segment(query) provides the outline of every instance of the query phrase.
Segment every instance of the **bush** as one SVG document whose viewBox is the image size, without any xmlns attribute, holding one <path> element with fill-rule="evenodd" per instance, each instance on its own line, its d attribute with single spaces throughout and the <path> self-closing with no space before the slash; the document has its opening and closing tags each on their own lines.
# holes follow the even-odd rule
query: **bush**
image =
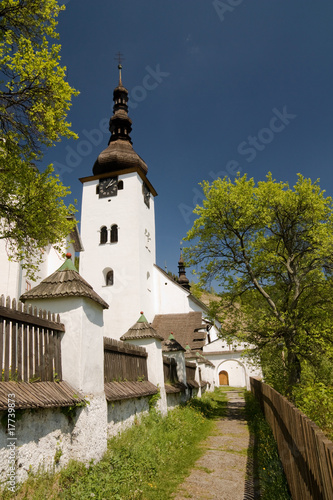
<svg viewBox="0 0 333 500">
<path fill-rule="evenodd" d="M 294 390 L 294 402 L 297 407 L 322 429 L 323 432 L 327 435 L 329 439 L 333 440 L 333 386 L 327 386 L 321 382 L 315 382 L 311 385 L 303 385 Z"/>
<path fill-rule="evenodd" d="M 253 439 L 253 446 L 249 448 L 249 462 L 253 463 L 253 471 L 254 481 L 260 491 L 260 496 L 261 500 L 290 500 L 291 498 L 281 462 L 278 455 L 277 446 L 272 432 L 261 411 L 259 404 L 251 393 L 245 392 L 246 410 L 246 414 L 248 421 L 249 430 Z"/>
</svg>

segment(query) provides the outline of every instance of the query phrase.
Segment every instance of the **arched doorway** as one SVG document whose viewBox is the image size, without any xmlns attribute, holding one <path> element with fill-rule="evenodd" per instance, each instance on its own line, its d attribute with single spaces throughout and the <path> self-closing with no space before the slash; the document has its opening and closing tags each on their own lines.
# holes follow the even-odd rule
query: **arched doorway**
<svg viewBox="0 0 333 500">
<path fill-rule="evenodd" d="M 228 372 L 227 372 L 223 370 L 219 372 L 219 385 L 229 385 L 229 379 Z"/>
</svg>

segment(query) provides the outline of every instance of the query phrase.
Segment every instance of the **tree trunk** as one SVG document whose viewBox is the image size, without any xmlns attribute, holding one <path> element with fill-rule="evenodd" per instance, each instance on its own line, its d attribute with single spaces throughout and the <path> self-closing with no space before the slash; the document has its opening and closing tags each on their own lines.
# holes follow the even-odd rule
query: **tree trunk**
<svg viewBox="0 0 333 500">
<path fill-rule="evenodd" d="M 288 396 L 292 396 L 293 388 L 300 382 L 301 370 L 301 365 L 298 356 L 292 350 L 288 349 L 287 361 L 288 377 L 288 385 L 287 390 Z"/>
</svg>

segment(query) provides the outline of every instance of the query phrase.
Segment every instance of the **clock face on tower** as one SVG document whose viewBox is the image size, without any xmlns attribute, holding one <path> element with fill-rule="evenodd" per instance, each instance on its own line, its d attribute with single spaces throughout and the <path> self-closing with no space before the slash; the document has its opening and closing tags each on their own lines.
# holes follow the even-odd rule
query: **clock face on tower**
<svg viewBox="0 0 333 500">
<path fill-rule="evenodd" d="M 99 180 L 99 198 L 109 197 L 118 195 L 117 194 L 118 188 L 118 177 L 108 177 Z"/>
</svg>

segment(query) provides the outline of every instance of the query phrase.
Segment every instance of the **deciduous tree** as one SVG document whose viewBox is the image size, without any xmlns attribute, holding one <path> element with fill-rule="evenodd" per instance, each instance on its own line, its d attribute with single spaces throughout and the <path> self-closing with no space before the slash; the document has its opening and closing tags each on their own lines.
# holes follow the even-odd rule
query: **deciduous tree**
<svg viewBox="0 0 333 500">
<path fill-rule="evenodd" d="M 188 264 L 201 266 L 198 270 L 202 284 L 215 278 L 224 289 L 224 306 L 226 296 L 241 303 L 239 308 L 233 308 L 234 321 L 226 327 L 256 346 L 257 351 L 270 351 L 281 357 L 287 376 L 287 392 L 291 393 L 299 379 L 303 359 L 318 364 L 322 355 L 331 352 L 333 321 L 332 273 L 333 265 L 333 215 L 331 198 L 326 196 L 317 183 L 298 175 L 298 180 L 293 189 L 287 183 L 274 181 L 270 173 L 266 181 L 255 184 L 254 180 L 238 176 L 233 183 L 229 178 L 218 179 L 211 184 L 203 181 L 204 199 L 203 206 L 197 206 L 194 212 L 198 215 L 185 240 L 194 242 L 185 252 Z"/>
<path fill-rule="evenodd" d="M 60 45 L 52 42 L 59 37 L 56 31 L 58 13 L 62 10 L 56 0 L 1 0 L 0 5 L 0 105 L 0 238 L 6 238 L 10 258 L 21 260 L 30 273 L 34 273 L 34 265 L 38 265 L 43 246 L 48 243 L 56 244 L 69 232 L 74 223 L 67 218 L 74 212 L 74 207 L 66 207 L 63 199 L 69 192 L 58 179 L 52 176 L 52 169 L 49 167 L 41 174 L 35 165 L 42 159 L 45 147 L 50 145 L 64 137 L 76 137 L 66 119 L 72 96 L 78 94 L 66 80 L 66 68 L 60 65 Z"/>
</svg>

